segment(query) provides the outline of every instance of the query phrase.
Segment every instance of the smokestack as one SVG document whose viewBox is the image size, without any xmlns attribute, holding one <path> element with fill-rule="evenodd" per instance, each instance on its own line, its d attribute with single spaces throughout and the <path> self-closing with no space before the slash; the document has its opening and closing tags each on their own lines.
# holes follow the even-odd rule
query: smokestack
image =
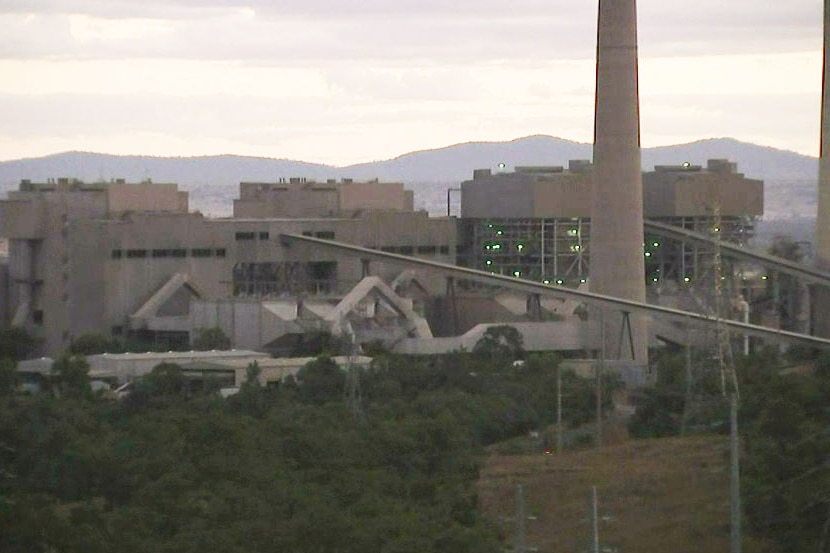
<svg viewBox="0 0 830 553">
<path fill-rule="evenodd" d="M 828 55 L 830 48 L 830 0 L 824 0 L 824 23 L 823 27 L 824 41 L 822 88 L 822 103 L 818 197 L 816 225 L 816 262 L 819 269 L 830 272 L 830 100 L 828 96 L 830 85 L 830 62 Z M 827 287 L 814 286 L 812 290 L 813 298 L 811 309 L 813 316 L 813 333 L 818 336 L 830 337 L 830 318 L 827 314 L 830 310 L 830 291 Z"/>
<path fill-rule="evenodd" d="M 639 116 L 637 30 L 636 0 L 599 0 L 595 113 L 593 189 L 590 254 L 590 290 L 597 293 L 645 303 L 643 212 Z M 631 359 L 647 361 L 648 332 L 645 316 L 633 314 L 628 320 L 618 312 L 608 310 L 595 316 L 604 326 L 602 349 L 605 359 Z"/>
</svg>

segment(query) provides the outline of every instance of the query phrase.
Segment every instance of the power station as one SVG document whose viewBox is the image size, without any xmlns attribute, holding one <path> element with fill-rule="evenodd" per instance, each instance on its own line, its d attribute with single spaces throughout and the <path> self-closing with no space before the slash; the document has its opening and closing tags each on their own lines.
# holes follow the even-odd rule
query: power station
<svg viewBox="0 0 830 553">
<path fill-rule="evenodd" d="M 684 326 L 649 318 L 680 313 L 697 322 L 735 315 L 711 310 L 713 302 L 702 295 L 715 251 L 708 232 L 716 225 L 720 238 L 745 249 L 763 207 L 763 182 L 744 177 L 730 160 L 712 159 L 704 167 L 683 161 L 642 173 L 638 83 L 637 9 L 635 0 L 599 0 L 593 160 L 571 160 L 566 168 L 554 165 L 516 167 L 514 172 L 479 169 L 461 187 L 461 217 L 433 217 L 414 209 L 413 194 L 400 183 L 338 181 L 316 182 L 300 177 L 279 178 L 276 182 L 241 183 L 232 218 L 213 219 L 188 211 L 188 196 L 174 184 L 110 182 L 89 184 L 66 177 L 40 184 L 26 180 L 0 204 L 0 236 L 9 239 L 9 263 L 0 266 L 0 313 L 5 324 L 24 327 L 42 340 L 42 354 L 57 355 L 84 333 L 97 333 L 159 349 L 185 349 L 199 329 L 221 327 L 235 347 L 285 355 L 327 334 L 347 335 L 359 343 L 380 342 L 394 351 L 424 354 L 471 347 L 489 325 L 512 324 L 521 330 L 528 349 L 572 350 L 605 359 L 647 364 L 649 346 L 691 340 Z M 830 308 L 830 158 L 830 109 L 825 93 L 822 110 L 822 146 L 816 270 L 808 275 L 814 291 L 814 328 L 820 336 L 830 336 L 830 320 L 819 316 Z M 724 302 L 765 285 L 762 267 L 799 272 L 778 260 L 760 255 L 728 266 L 731 276 L 740 262 L 749 266 Z M 744 325 L 743 330 L 769 337 L 777 332 Z M 825 68 L 828 42 L 828 0 L 825 4 Z M 799 335 L 778 333 L 779 338 L 799 339 Z"/>
</svg>

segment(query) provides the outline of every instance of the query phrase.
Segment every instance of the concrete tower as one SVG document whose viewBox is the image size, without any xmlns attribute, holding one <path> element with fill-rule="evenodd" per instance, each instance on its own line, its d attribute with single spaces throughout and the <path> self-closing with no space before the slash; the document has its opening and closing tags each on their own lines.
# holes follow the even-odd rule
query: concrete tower
<svg viewBox="0 0 830 553">
<path fill-rule="evenodd" d="M 830 84 L 830 0 L 824 0 L 824 47 L 822 89 L 822 107 L 820 152 L 816 238 L 816 259 L 818 268 L 830 272 Z M 812 314 L 814 334 L 825 337 L 830 337 L 830 291 L 824 287 L 815 286 L 813 290 Z"/>
<path fill-rule="evenodd" d="M 596 293 L 645 302 L 645 293 L 643 238 L 643 212 L 638 85 L 637 21 L 636 0 L 599 0 L 594 148 L 594 183 L 590 254 L 590 290 Z M 606 359 L 631 359 L 632 353 L 636 361 L 647 361 L 647 323 L 642 316 L 625 317 L 618 312 L 607 311 L 593 315 L 604 322 L 604 354 Z"/>
</svg>

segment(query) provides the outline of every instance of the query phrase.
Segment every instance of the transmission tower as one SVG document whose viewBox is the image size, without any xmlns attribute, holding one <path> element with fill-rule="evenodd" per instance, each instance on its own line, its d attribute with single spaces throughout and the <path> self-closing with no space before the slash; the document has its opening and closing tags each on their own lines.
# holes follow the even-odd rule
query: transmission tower
<svg viewBox="0 0 830 553">
<path fill-rule="evenodd" d="M 687 380 L 682 427 L 684 433 L 690 420 L 701 414 L 705 419 L 722 405 L 722 398 L 738 394 L 738 384 L 736 375 L 729 327 L 725 323 L 731 303 L 724 298 L 732 291 L 726 284 L 731 283 L 731 270 L 728 275 L 723 261 L 721 244 L 723 232 L 720 208 L 717 204 L 710 209 L 712 214 L 709 223 L 709 233 L 712 245 L 711 262 L 698 280 L 701 286 L 697 291 L 702 293 L 702 298 L 690 290 L 694 300 L 715 323 L 704 331 L 703 344 L 697 359 L 693 359 L 691 347 L 691 330 L 688 339 L 686 362 L 687 366 Z"/>
</svg>

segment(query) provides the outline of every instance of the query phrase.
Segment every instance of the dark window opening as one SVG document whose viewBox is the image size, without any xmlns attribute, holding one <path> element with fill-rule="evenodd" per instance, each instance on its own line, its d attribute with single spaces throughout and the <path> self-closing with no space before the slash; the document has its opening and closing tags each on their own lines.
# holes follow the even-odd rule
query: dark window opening
<svg viewBox="0 0 830 553">
<path fill-rule="evenodd" d="M 259 239 L 262 240 L 268 240 L 269 238 L 269 232 L 265 231 L 261 231 L 260 233 L 259 231 Z"/>
<path fill-rule="evenodd" d="M 143 249 L 128 249 L 126 253 L 126 258 L 143 258 L 147 257 L 147 250 Z"/>
<path fill-rule="evenodd" d="M 226 249 L 224 248 L 219 248 L 215 250 L 215 256 L 221 258 L 227 257 L 226 256 Z"/>
<path fill-rule="evenodd" d="M 43 310 L 38 309 L 33 311 L 33 323 L 37 325 L 43 325 L 44 321 L 44 314 Z"/>
<path fill-rule="evenodd" d="M 442 246 L 441 245 L 439 250 L 441 255 L 449 255 L 449 246 L 445 245 Z"/>
<path fill-rule="evenodd" d="M 417 253 L 422 254 L 434 255 L 437 251 L 437 247 L 433 245 L 431 246 L 418 246 L 417 251 Z"/>
<path fill-rule="evenodd" d="M 414 250 L 413 246 L 401 246 L 400 249 L 400 253 L 404 255 L 412 255 L 412 254 Z"/>
<path fill-rule="evenodd" d="M 335 233 L 332 231 L 320 231 L 315 233 L 316 237 L 321 239 L 334 240 L 335 238 Z"/>
<path fill-rule="evenodd" d="M 170 251 L 171 258 L 172 257 L 179 258 L 183 258 L 187 256 L 187 250 L 185 249 L 174 249 Z"/>
<path fill-rule="evenodd" d="M 255 233 L 253 232 L 236 232 L 235 237 L 236 240 L 254 240 L 255 238 Z"/>
<path fill-rule="evenodd" d="M 115 249 L 113 250 L 112 251 L 112 255 L 111 255 L 113 259 L 121 259 L 123 256 L 123 251 L 120 249 Z"/>
<path fill-rule="evenodd" d="M 168 257 L 170 253 L 169 250 L 163 249 L 155 249 L 153 250 L 152 251 L 152 257 L 155 258 L 163 258 Z"/>
<path fill-rule="evenodd" d="M 191 255 L 194 257 L 204 258 L 212 256 L 212 250 L 208 248 L 197 248 L 191 250 Z"/>
</svg>

